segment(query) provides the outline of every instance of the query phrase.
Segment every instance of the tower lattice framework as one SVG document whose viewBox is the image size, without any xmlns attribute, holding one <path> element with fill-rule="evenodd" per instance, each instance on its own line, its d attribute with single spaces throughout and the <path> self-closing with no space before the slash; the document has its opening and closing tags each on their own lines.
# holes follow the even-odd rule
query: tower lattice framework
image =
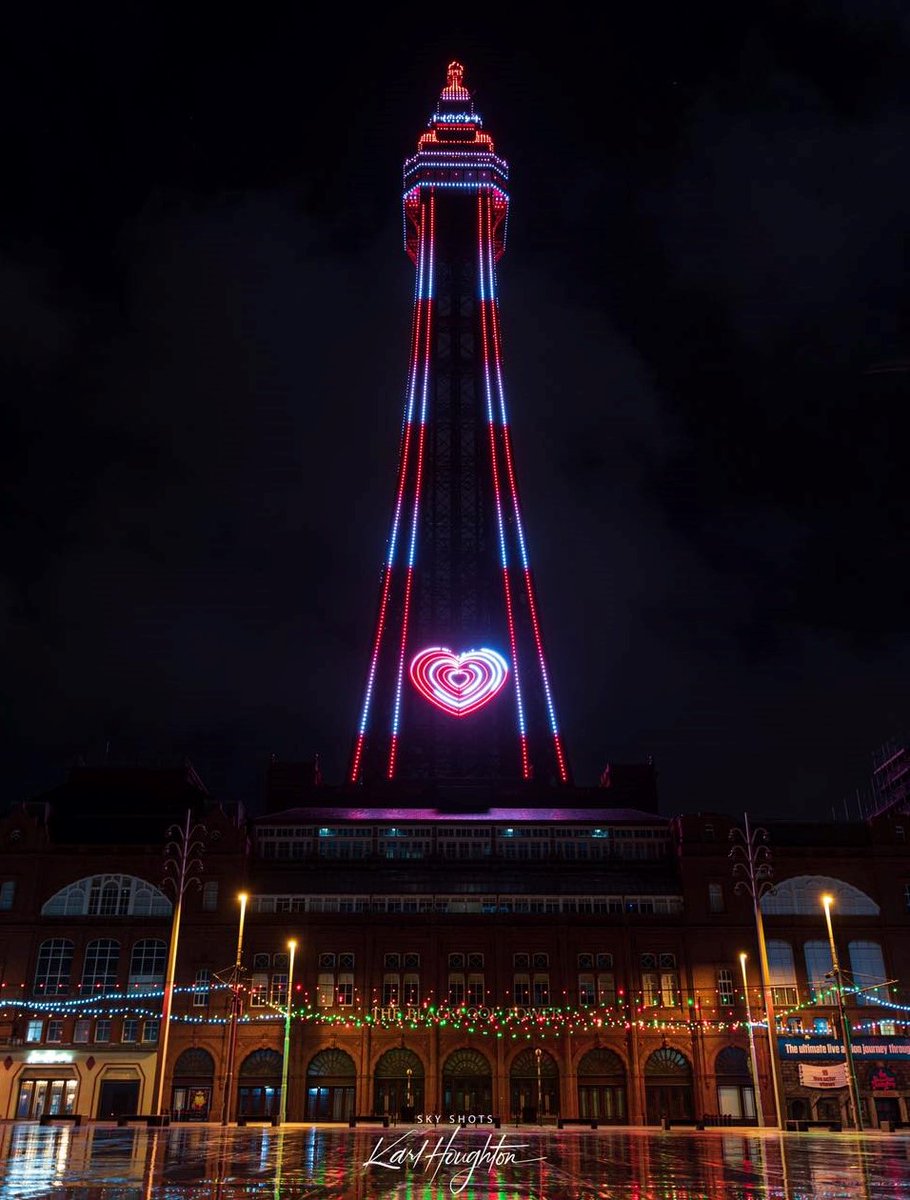
<svg viewBox="0 0 910 1200">
<path fill-rule="evenodd" d="M 413 156 L 404 162 L 404 246 L 415 266 L 415 294 L 397 482 L 363 700 L 349 768 L 349 782 L 388 780 L 570 782 L 569 767 L 559 728 L 524 529 L 506 402 L 496 268 L 506 246 L 508 166 L 497 154 L 464 82 L 464 67 L 452 61 L 439 100 Z"/>
</svg>

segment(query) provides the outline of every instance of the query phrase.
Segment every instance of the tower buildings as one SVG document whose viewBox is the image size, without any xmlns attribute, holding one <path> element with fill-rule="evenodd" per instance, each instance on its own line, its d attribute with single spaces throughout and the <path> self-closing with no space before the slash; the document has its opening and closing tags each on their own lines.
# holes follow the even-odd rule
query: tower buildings
<svg viewBox="0 0 910 1200">
<path fill-rule="evenodd" d="M 452 61 L 437 104 L 414 155 L 404 163 L 404 245 L 415 266 L 415 293 L 397 484 L 362 705 L 349 768 L 349 783 L 403 780 L 569 783 L 570 774 L 557 716 L 525 534 L 507 410 L 496 267 L 505 250 L 508 209 L 508 165 L 500 158 L 464 83 L 464 67 Z"/>
</svg>

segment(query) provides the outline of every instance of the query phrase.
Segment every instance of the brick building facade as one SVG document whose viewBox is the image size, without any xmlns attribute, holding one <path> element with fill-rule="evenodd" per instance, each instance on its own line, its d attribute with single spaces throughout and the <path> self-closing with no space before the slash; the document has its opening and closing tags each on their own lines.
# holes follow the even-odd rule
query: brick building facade
<svg viewBox="0 0 910 1200">
<path fill-rule="evenodd" d="M 445 1121 L 582 1119 L 633 1125 L 704 1119 L 747 1123 L 775 1118 L 775 1093 L 751 897 L 735 892 L 728 815 L 660 816 L 652 768 L 614 768 L 597 788 L 507 791 L 366 792 L 324 786 L 315 773 L 274 766 L 263 816 L 215 802 L 190 767 L 177 771 L 76 770 L 62 787 L 35 802 L 13 806 L 0 823 L 0 957 L 2 965 L 0 1116 L 27 1119 L 55 1109 L 100 1118 L 154 1110 L 173 893 L 165 883 L 164 843 L 187 814 L 206 831 L 200 866 L 184 897 L 162 1096 L 165 1110 L 184 1119 L 269 1119 L 279 1112 L 289 982 L 287 1120 L 342 1121 L 364 1114 L 436 1114 Z M 910 1120 L 910 1047 L 903 1022 L 910 914 L 910 874 L 904 817 L 893 813 L 863 822 L 816 824 L 765 821 L 776 886 L 761 901 L 777 1024 L 776 1069 L 788 1118 L 850 1122 L 849 1090 L 839 1072 L 838 1007 L 821 894 L 833 895 L 833 924 L 854 1043 L 853 1057 L 864 1125 Z M 753 1084 L 747 1013 L 753 1017 L 759 1095 Z"/>
</svg>

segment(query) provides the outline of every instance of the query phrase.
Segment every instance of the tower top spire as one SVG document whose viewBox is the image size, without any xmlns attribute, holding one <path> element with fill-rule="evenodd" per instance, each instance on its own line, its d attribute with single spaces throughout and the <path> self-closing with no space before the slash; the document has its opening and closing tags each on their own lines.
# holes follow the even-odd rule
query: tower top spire
<svg viewBox="0 0 910 1200">
<path fill-rule="evenodd" d="M 441 100 L 470 100 L 470 93 L 464 85 L 464 68 L 462 64 L 454 60 L 448 64 L 446 85 L 441 94 Z"/>
</svg>

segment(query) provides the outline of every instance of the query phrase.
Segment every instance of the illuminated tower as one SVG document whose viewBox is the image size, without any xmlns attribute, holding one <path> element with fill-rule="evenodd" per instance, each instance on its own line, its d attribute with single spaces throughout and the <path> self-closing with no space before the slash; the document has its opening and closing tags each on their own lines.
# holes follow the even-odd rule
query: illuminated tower
<svg viewBox="0 0 910 1200">
<path fill-rule="evenodd" d="M 506 406 L 496 268 L 504 251 L 508 208 L 508 167 L 497 155 L 463 81 L 463 67 L 454 61 L 426 131 L 418 139 L 417 153 L 404 163 L 404 245 L 417 270 L 397 483 L 363 701 L 349 769 L 349 783 L 380 780 L 569 782 L 569 769 L 557 719 L 524 530 Z"/>
</svg>

